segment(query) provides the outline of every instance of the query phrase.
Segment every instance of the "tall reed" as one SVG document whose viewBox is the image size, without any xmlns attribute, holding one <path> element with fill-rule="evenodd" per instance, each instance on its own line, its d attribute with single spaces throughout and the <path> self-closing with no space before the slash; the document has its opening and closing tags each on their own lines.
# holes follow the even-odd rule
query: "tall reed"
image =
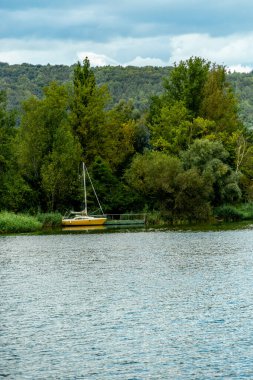
<svg viewBox="0 0 253 380">
<path fill-rule="evenodd" d="M 24 214 L 16 214 L 12 212 L 8 212 L 4 211 L 0 213 L 0 233 L 14 233 L 27 232 L 31 232 L 42 229 L 42 223 L 38 221 L 36 217 Z"/>
</svg>

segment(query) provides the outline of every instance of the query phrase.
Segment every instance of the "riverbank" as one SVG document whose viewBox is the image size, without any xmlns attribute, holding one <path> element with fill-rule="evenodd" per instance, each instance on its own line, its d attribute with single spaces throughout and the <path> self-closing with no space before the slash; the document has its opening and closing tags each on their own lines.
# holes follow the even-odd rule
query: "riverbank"
<svg viewBox="0 0 253 380">
<path fill-rule="evenodd" d="M 34 216 L 27 214 L 16 214 L 13 212 L 2 211 L 4 212 L 0 212 L 0 234 L 23 233 L 41 231 L 46 228 L 51 228 L 60 227 L 61 223 L 62 217 L 60 213 L 52 213 L 38 214 Z"/>
<path fill-rule="evenodd" d="M 196 221 L 188 222 L 190 221 L 181 220 L 171 221 L 164 215 L 159 212 L 151 212 L 146 214 L 145 219 L 145 224 L 139 227 L 149 230 L 185 230 L 198 231 L 219 230 L 247 228 L 249 226 L 253 225 L 253 204 L 244 204 L 236 207 L 235 206 L 225 205 L 214 210 L 214 214 L 210 220 L 200 222 Z M 23 214 L 16 214 L 13 212 L 2 211 L 0 214 L 0 234 L 25 233 L 32 233 L 48 231 L 59 231 L 62 227 L 62 216 L 59 212 L 53 213 L 39 213 L 35 215 Z M 108 230 L 113 226 L 108 225 L 104 229 Z M 127 228 L 131 228 L 131 226 L 127 226 Z"/>
</svg>

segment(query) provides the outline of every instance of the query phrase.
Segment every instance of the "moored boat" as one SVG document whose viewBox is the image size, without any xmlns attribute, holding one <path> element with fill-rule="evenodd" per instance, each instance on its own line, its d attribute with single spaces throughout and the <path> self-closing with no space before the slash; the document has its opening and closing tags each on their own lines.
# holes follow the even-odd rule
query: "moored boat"
<svg viewBox="0 0 253 380">
<path fill-rule="evenodd" d="M 88 172 L 86 168 L 84 162 L 83 164 L 83 176 L 84 198 L 84 203 L 85 207 L 83 211 L 78 212 L 72 211 L 69 216 L 65 217 L 63 217 L 62 221 L 62 225 L 71 227 L 72 226 L 90 226 L 103 225 L 106 221 L 107 219 L 103 212 L 103 210 L 99 201 L 95 190 Z M 86 171 L 92 186 L 93 191 L 95 195 L 100 209 L 102 214 L 101 216 L 89 215 L 88 216 L 87 205 L 86 180 L 86 176 L 85 175 Z"/>
<path fill-rule="evenodd" d="M 85 216 L 77 215 L 72 218 L 63 218 L 62 221 L 62 225 L 65 226 L 83 226 L 98 225 L 102 225 L 106 222 L 107 218 L 106 217 L 92 216 Z"/>
</svg>

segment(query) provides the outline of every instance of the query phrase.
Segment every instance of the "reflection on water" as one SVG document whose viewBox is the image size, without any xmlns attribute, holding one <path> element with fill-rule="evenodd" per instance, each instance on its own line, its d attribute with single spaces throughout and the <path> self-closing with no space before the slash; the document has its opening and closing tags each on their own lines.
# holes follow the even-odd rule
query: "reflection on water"
<svg viewBox="0 0 253 380">
<path fill-rule="evenodd" d="M 62 231 L 77 231 L 84 232 L 100 230 L 105 230 L 106 227 L 103 225 L 92 225 L 90 226 L 76 226 L 64 227 L 63 226 Z"/>
<path fill-rule="evenodd" d="M 216 232 L 145 232 L 93 234 L 68 234 L 41 236 L 22 236 L 0 237 L 0 377 L 11 379 L 97 379 L 101 380 L 122 379 L 249 379 L 253 378 L 252 360 L 253 354 L 253 300 L 252 289 L 253 267 L 253 232 L 249 230 Z"/>
</svg>

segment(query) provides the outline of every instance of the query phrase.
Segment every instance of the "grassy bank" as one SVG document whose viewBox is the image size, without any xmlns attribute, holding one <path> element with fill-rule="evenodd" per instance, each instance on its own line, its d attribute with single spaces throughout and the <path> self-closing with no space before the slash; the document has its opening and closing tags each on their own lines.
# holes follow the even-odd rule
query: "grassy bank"
<svg viewBox="0 0 253 380">
<path fill-rule="evenodd" d="M 18 233 L 33 232 L 48 228 L 53 228 L 61 226 L 62 217 L 60 213 L 41 213 L 34 216 L 26 214 L 16 214 L 12 212 L 2 211 L 4 212 L 0 212 L 0 234 L 11 233 Z"/>
<path fill-rule="evenodd" d="M 198 229 L 201 224 L 201 229 L 212 226 L 215 228 L 220 228 L 222 223 L 227 223 L 231 224 L 244 223 L 248 221 L 253 221 L 253 204 L 251 203 L 234 206 L 232 205 L 225 205 L 218 208 L 214 209 L 214 213 L 208 221 L 202 221 L 176 220 L 172 220 L 172 218 L 158 211 L 153 211 L 146 214 L 146 227 L 151 228 L 161 228 L 159 227 L 170 229 L 180 228 L 181 229 L 196 228 Z M 62 216 L 60 213 L 39 213 L 35 216 L 24 214 L 16 214 L 12 212 L 2 211 L 0 214 L 0 234 L 15 233 L 21 233 L 41 231 L 48 229 L 61 228 Z"/>
<path fill-rule="evenodd" d="M 25 214 L 17 214 L 10 212 L 1 212 L 0 215 L 0 233 L 16 233 L 31 232 L 39 230 L 43 229 L 42 228 L 42 224 L 36 217 Z"/>
<path fill-rule="evenodd" d="M 231 222 L 246 221 L 253 220 L 253 204 L 251 203 L 246 203 L 244 204 L 240 204 L 235 206 L 233 205 L 224 205 L 214 209 L 214 214 L 217 219 L 220 220 L 227 222 Z"/>
</svg>

